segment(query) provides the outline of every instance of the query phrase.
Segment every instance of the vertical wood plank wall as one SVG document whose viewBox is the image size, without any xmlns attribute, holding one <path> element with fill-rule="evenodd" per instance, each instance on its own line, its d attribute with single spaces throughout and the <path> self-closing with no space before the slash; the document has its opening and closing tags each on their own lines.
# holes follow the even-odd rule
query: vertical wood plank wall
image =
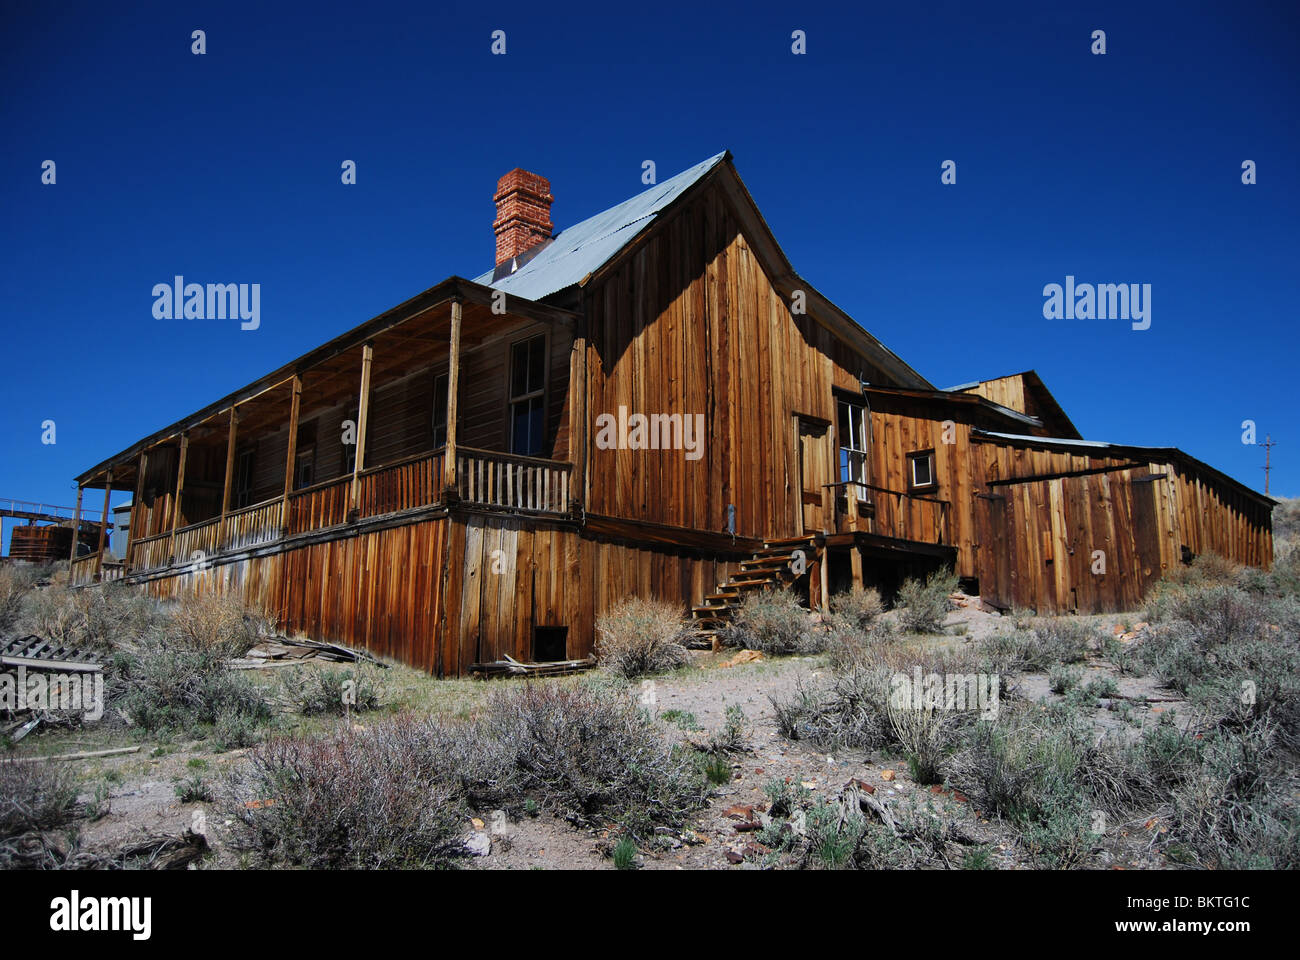
<svg viewBox="0 0 1300 960">
<path fill-rule="evenodd" d="M 670 549 L 595 541 L 573 529 L 503 517 L 472 515 L 462 522 L 439 518 L 148 581 L 145 589 L 153 596 L 172 599 L 186 594 L 233 593 L 277 616 L 283 631 L 354 645 L 441 675 L 464 675 L 472 663 L 509 656 L 532 660 L 534 626 L 568 627 L 568 657 L 581 658 L 593 652 L 596 618 L 626 596 L 654 596 L 677 605 L 683 613 L 737 569 L 735 560 L 686 555 Z"/>
<path fill-rule="evenodd" d="M 861 376 L 884 383 L 887 377 L 806 315 L 795 315 L 762 269 L 719 191 L 707 191 L 661 222 L 648 240 L 588 293 L 588 511 L 713 532 L 726 530 L 728 503 L 736 506 L 736 533 L 745 537 L 776 537 L 802 534 L 795 413 L 834 422 L 833 386 L 858 391 Z M 680 451 L 599 449 L 595 418 L 604 412 L 616 416 L 621 405 L 630 413 L 703 414 L 705 439 L 702 459 L 689 462 Z"/>
</svg>

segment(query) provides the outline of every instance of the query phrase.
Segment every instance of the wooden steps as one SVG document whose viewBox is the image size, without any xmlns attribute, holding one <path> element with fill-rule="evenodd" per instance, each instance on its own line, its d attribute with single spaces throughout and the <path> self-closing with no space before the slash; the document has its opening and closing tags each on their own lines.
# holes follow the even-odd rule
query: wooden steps
<svg viewBox="0 0 1300 960">
<path fill-rule="evenodd" d="M 717 592 L 705 595 L 702 603 L 693 608 L 691 630 L 687 633 L 686 646 L 696 649 L 718 649 L 721 631 L 731 622 L 744 597 L 751 591 L 776 588 L 793 583 L 807 574 L 807 565 L 820 554 L 812 536 L 780 539 L 765 539 L 761 549 L 739 564 L 739 570 L 717 587 Z M 802 573 L 796 574 L 792 566 L 797 557 L 796 551 L 801 551 L 805 562 Z"/>
</svg>

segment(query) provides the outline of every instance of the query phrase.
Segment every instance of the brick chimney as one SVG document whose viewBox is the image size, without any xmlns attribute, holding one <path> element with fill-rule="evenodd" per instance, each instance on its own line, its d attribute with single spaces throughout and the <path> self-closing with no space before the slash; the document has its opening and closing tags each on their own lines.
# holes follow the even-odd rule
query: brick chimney
<svg viewBox="0 0 1300 960">
<path fill-rule="evenodd" d="M 497 211 L 493 225 L 496 239 L 496 266 L 510 261 L 551 237 L 550 207 L 553 200 L 548 179 L 516 167 L 499 180 L 494 198 Z"/>
</svg>

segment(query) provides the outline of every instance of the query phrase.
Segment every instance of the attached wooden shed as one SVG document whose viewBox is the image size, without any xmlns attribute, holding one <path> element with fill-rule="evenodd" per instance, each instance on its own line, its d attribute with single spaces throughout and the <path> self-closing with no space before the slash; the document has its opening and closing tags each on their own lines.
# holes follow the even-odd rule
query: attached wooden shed
<svg viewBox="0 0 1300 960">
<path fill-rule="evenodd" d="M 1272 563 L 1271 500 L 1177 449 L 1132 446 L 971 430 L 973 465 L 983 480 L 975 511 L 980 596 L 995 606 L 1032 608 L 1042 612 L 1100 612 L 1139 607 L 1151 584 L 1177 565 L 1211 552 L 1243 564 L 1266 568 Z"/>
</svg>

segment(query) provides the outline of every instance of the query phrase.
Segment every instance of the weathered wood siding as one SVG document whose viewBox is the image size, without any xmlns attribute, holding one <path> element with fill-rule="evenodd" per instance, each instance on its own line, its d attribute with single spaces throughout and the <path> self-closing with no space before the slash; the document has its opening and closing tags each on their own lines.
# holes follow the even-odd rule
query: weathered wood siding
<svg viewBox="0 0 1300 960">
<path fill-rule="evenodd" d="M 235 594 L 277 616 L 282 630 L 353 645 L 440 675 L 465 675 L 472 663 L 509 656 L 531 661 L 535 627 L 567 627 L 569 658 L 583 658 L 594 651 L 596 618 L 626 596 L 653 596 L 677 605 L 684 613 L 737 569 L 735 558 L 719 558 L 658 547 L 602 542 L 582 536 L 572 526 L 472 513 L 462 521 L 438 518 L 213 566 L 146 582 L 146 591 L 159 598 L 214 592 Z"/>
<path fill-rule="evenodd" d="M 1268 568 L 1272 559 L 1270 512 L 1267 506 L 1214 478 L 1183 464 L 1135 461 L 1130 457 L 1086 454 L 981 440 L 972 445 L 976 469 L 985 482 L 975 487 L 975 545 L 981 594 L 995 605 L 1031 607 L 1044 612 L 1095 612 L 1136 609 L 1153 583 L 1184 561 L 1184 555 L 1213 552 L 1240 563 Z M 1104 572 L 1098 572 L 1096 552 L 1104 554 Z"/>
<path fill-rule="evenodd" d="M 442 517 L 301 547 L 273 554 L 214 565 L 207 569 L 146 582 L 146 590 L 153 596 L 174 597 L 189 593 L 235 594 L 275 615 L 282 630 L 357 646 L 431 672 L 436 672 L 449 520 Z"/>
<path fill-rule="evenodd" d="M 762 269 L 720 192 L 708 190 L 659 223 L 652 234 L 588 292 L 588 451 L 587 507 L 590 512 L 712 532 L 726 530 L 728 504 L 736 505 L 736 532 L 742 536 L 790 536 L 802 533 L 795 413 L 835 422 L 832 386 L 858 391 L 859 375 L 883 383 L 887 377 L 807 315 L 794 315 Z M 703 457 L 688 461 L 680 450 L 622 450 L 598 448 L 596 418 L 604 413 L 617 416 L 621 405 L 630 413 L 704 415 Z"/>
</svg>

